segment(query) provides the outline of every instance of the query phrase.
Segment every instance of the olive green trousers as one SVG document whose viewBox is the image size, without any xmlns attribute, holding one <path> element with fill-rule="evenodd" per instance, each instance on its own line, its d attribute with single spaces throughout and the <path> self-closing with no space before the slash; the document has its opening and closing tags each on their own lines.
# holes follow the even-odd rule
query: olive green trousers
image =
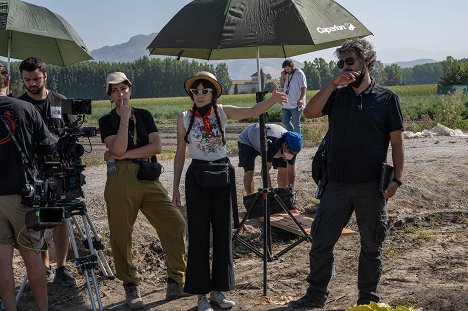
<svg viewBox="0 0 468 311">
<path fill-rule="evenodd" d="M 137 285 L 141 281 L 136 267 L 132 261 L 132 234 L 139 210 L 145 215 L 149 222 L 155 229 L 166 257 L 167 275 L 180 284 L 184 284 L 185 280 L 186 262 L 185 242 L 186 224 L 181 212 L 172 204 L 167 192 L 158 179 L 154 181 L 140 181 L 136 177 L 140 165 L 127 161 L 117 161 L 117 171 L 107 174 L 107 180 L 104 195 L 106 201 L 112 251 L 117 277 L 125 284 L 131 283 Z"/>
</svg>

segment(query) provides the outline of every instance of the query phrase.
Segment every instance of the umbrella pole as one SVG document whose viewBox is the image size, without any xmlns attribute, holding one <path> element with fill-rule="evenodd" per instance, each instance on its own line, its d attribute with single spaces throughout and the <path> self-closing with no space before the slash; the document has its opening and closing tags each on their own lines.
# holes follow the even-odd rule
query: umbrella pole
<svg viewBox="0 0 468 311">
<path fill-rule="evenodd" d="M 268 181 L 267 160 L 266 131 L 265 132 L 266 117 L 266 113 L 262 113 L 259 117 L 260 143 L 261 151 L 262 179 L 263 185 L 262 192 L 264 220 L 263 237 L 263 295 L 267 296 L 268 266 L 268 260 L 271 259 L 271 244 L 270 240 L 271 236 L 270 229 L 270 215 L 268 203 L 269 189 Z M 256 101 L 259 102 L 263 101 L 265 94 L 261 88 L 260 65 L 260 59 L 259 48 L 257 45 L 257 71 L 258 89 Z"/>
<path fill-rule="evenodd" d="M 312 242 L 311 238 L 294 216 L 278 194 L 268 183 L 267 156 L 266 121 L 267 117 L 267 113 L 263 113 L 259 117 L 260 151 L 261 156 L 262 178 L 262 188 L 259 188 L 254 198 L 248 206 L 246 205 L 247 212 L 244 216 L 238 227 L 232 237 L 233 241 L 237 241 L 263 259 L 263 296 L 267 296 L 268 269 L 268 262 L 275 260 L 299 244 L 306 240 Z M 271 234 L 271 221 L 270 217 L 271 211 L 269 201 L 270 195 L 295 224 L 302 233 L 302 237 L 275 255 L 272 253 Z M 239 235 L 245 223 L 250 217 L 253 210 L 258 208 L 262 209 L 263 223 L 263 231 L 262 235 L 263 241 L 263 253 L 241 238 Z M 256 92 L 256 102 L 258 103 L 264 100 L 265 95 L 268 91 L 261 91 L 261 81 L 259 77 L 258 82 L 258 92 Z M 260 66 L 259 47 L 257 47 L 257 73 L 260 74 Z M 260 217 L 258 214 L 252 218 Z M 247 203 L 244 199 L 244 205 Z M 260 197 L 262 201 L 259 202 Z M 256 204 L 258 201 L 260 204 Z"/>
</svg>

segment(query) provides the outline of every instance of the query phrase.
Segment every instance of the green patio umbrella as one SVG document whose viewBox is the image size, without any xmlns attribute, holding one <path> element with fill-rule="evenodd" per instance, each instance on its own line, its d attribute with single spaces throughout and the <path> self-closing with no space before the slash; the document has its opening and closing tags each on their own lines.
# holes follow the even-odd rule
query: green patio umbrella
<svg viewBox="0 0 468 311">
<path fill-rule="evenodd" d="M 8 67 L 10 62 L 10 58 L 23 59 L 29 56 L 36 56 L 42 59 L 46 63 L 64 66 L 76 63 L 82 61 L 92 59 L 82 39 L 69 23 L 64 18 L 57 14 L 52 12 L 46 8 L 17 0 L 0 0 L 0 56 L 8 57 Z"/>
</svg>

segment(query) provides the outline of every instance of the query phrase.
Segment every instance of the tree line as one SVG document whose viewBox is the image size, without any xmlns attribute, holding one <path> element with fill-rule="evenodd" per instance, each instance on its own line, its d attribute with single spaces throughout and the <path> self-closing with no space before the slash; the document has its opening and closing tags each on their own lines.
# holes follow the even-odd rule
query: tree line
<svg viewBox="0 0 468 311">
<path fill-rule="evenodd" d="M 152 58 L 144 57 L 132 62 L 118 63 L 112 63 L 88 61 L 65 67 L 47 65 L 48 77 L 48 88 L 55 90 L 70 98 L 89 98 L 93 100 L 107 99 L 105 88 L 105 79 L 108 74 L 115 71 L 125 72 L 133 84 L 132 94 L 133 98 L 150 98 L 184 96 L 185 92 L 183 86 L 184 81 L 196 72 L 204 70 L 212 72 L 216 75 L 226 95 L 231 85 L 227 65 L 223 63 L 215 65 L 185 60 L 180 61 L 169 58 Z M 378 60 L 371 74 L 376 81 L 383 85 L 389 86 L 422 84 L 457 85 L 468 85 L 468 59 L 457 60 L 449 56 L 444 61 L 419 65 L 409 68 L 402 68 L 396 64 L 386 66 Z M 305 60 L 303 70 L 306 76 L 309 90 L 321 89 L 339 73 L 335 60 L 328 62 L 322 58 L 316 58 L 311 62 Z M 13 62 L 11 67 L 12 83 L 11 89 L 14 96 L 20 96 L 23 92 L 23 87 L 18 70 L 19 62 Z M 266 89 L 273 88 L 267 82 Z"/>
<path fill-rule="evenodd" d="M 384 66 L 383 62 L 377 61 L 371 73 L 372 77 L 379 83 L 386 86 L 426 84 L 440 84 L 441 86 L 452 85 L 468 85 L 468 59 L 457 60 L 450 56 L 444 61 L 419 65 L 409 68 L 403 68 L 396 64 Z M 311 62 L 305 61 L 303 70 L 307 78 L 308 88 L 313 90 L 322 88 L 332 80 L 340 71 L 336 65 L 336 61 L 332 61 L 328 62 L 322 58 L 317 58 Z"/>
<path fill-rule="evenodd" d="M 118 63 L 95 62 L 91 61 L 84 62 L 65 67 L 47 65 L 48 78 L 47 83 L 48 88 L 56 91 L 70 98 L 88 98 L 94 100 L 108 99 L 105 88 L 105 80 L 108 74 L 115 71 L 120 71 L 125 73 L 132 83 L 132 97 L 139 98 L 173 97 L 186 95 L 183 85 L 186 79 L 199 71 L 209 71 L 215 74 L 226 94 L 231 86 L 227 65 L 223 63 L 215 65 L 185 60 L 180 61 L 168 58 L 162 59 L 144 57 L 132 62 Z M 11 89 L 14 96 L 19 96 L 24 92 L 18 67 L 21 62 L 13 62 L 11 68 L 12 83 Z"/>
</svg>

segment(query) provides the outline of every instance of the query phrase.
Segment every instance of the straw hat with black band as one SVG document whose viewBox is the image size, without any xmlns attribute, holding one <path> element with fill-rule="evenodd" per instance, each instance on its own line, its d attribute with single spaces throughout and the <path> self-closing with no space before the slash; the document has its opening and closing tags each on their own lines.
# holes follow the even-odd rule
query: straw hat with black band
<svg viewBox="0 0 468 311">
<path fill-rule="evenodd" d="M 217 99 L 221 96 L 222 92 L 222 88 L 217 79 L 212 73 L 205 71 L 200 71 L 202 72 L 198 72 L 193 76 L 189 78 L 185 81 L 184 86 L 186 92 L 190 97 L 191 95 L 190 89 L 194 82 L 198 80 L 206 80 L 212 83 L 215 88 Z"/>
</svg>

